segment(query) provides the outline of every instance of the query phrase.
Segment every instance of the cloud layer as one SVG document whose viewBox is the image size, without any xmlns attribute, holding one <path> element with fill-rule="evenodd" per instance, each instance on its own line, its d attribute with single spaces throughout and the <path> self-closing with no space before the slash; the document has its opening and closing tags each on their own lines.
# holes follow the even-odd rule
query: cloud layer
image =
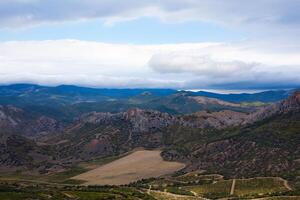
<svg viewBox="0 0 300 200">
<path fill-rule="evenodd" d="M 298 37 L 300 33 L 300 0 L 254 0 L 250 1 L 232 0 L 221 1 L 215 0 L 100 0 L 0 0 L 0 28 L 10 28 L 15 29 L 44 24 L 73 22 L 97 19 L 103 23 L 109 24 L 146 17 L 156 18 L 165 23 L 183 23 L 187 21 L 202 21 L 247 32 L 247 40 L 228 44 L 222 43 L 208 43 L 157 45 L 138 45 L 114 44 L 80 41 L 74 40 L 11 42 L 0 42 L 0 83 L 23 82 L 32 82 L 46 84 L 77 84 L 104 87 L 163 87 L 186 88 L 223 87 L 251 87 L 255 88 L 268 87 L 292 87 L 300 85 L 299 75 L 300 69 L 300 41 Z M 153 30 L 153 34 L 160 32 Z"/>
<path fill-rule="evenodd" d="M 11 28 L 15 29 L 44 24 L 74 22 L 95 19 L 99 19 L 99 23 L 112 24 L 121 21 L 137 19 L 145 17 L 156 18 L 166 23 L 179 23 L 187 21 L 199 21 L 211 23 L 245 32 L 249 45 L 258 45 L 266 50 L 282 52 L 291 51 L 300 52 L 300 41 L 297 36 L 300 35 L 300 1 L 296 0 L 253 0 L 249 1 L 231 0 L 222 1 L 218 0 L 147 0 L 80 0 L 0 0 L 0 28 Z M 155 34 L 155 29 L 152 33 Z"/>
<path fill-rule="evenodd" d="M 188 51 L 184 53 L 178 53 L 160 54 L 152 56 L 149 62 L 150 67 L 156 71 L 162 73 L 192 73 L 199 76 L 203 75 L 206 76 L 210 76 L 213 78 L 223 77 L 225 73 L 226 74 L 230 74 L 235 76 L 242 73 L 251 71 L 253 67 L 260 64 L 254 63 L 246 63 L 242 61 L 236 60 L 224 61 L 212 58 L 208 55 L 194 55 Z"/>
<path fill-rule="evenodd" d="M 224 87 L 237 88 L 245 87 L 260 88 L 265 86 L 270 88 L 282 85 L 288 87 L 300 85 L 299 75 L 300 71 L 300 58 L 298 54 L 286 54 L 262 53 L 255 50 L 246 48 L 240 45 L 217 43 L 175 44 L 171 45 L 126 45 L 70 40 L 60 40 L 56 41 L 0 42 L 0 83 L 4 84 L 9 83 L 26 82 L 50 85 L 65 84 L 75 84 L 102 87 L 161 87 L 190 89 L 195 88 L 220 88 Z"/>
<path fill-rule="evenodd" d="M 51 22 L 58 22 L 64 20 L 79 20 L 93 18 L 102 18 L 106 20 L 118 20 L 136 18 L 146 16 L 158 17 L 165 20 L 185 20 L 196 19 L 221 22 L 231 24 L 280 24 L 284 26 L 299 25 L 299 10 L 300 2 L 296 0 L 255 0 L 251 1 L 229 0 L 225 1 L 213 0 L 156 0 L 151 1 L 145 0 L 128 0 L 124 1 L 120 0 L 87 0 L 83 1 L 79 0 L 3 0 L 0 2 L 1 14 L 1 23 L 8 26 L 13 24 L 18 25 L 22 23 L 28 24 L 32 23 Z"/>
</svg>

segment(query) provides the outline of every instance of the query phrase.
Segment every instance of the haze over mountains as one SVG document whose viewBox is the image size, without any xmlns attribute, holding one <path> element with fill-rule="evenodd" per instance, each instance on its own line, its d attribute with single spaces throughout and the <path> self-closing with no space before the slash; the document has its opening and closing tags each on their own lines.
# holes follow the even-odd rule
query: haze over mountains
<svg viewBox="0 0 300 200">
<path fill-rule="evenodd" d="M 68 119 L 75 117 L 80 114 L 91 111 L 110 112 L 122 112 L 131 108 L 152 109 L 173 114 L 182 114 L 194 112 L 205 109 L 219 110 L 227 107 L 234 110 L 247 110 L 252 108 L 247 106 L 247 103 L 261 105 L 265 103 L 272 103 L 286 98 L 291 92 L 286 90 L 272 91 L 268 91 L 255 94 L 217 94 L 205 92 L 194 92 L 180 91 L 168 89 L 100 89 L 71 86 L 64 85 L 55 87 L 48 87 L 35 85 L 21 84 L 6 86 L 0 86 L 0 105 L 13 105 L 27 110 L 36 114 L 44 114 L 53 118 Z"/>
</svg>

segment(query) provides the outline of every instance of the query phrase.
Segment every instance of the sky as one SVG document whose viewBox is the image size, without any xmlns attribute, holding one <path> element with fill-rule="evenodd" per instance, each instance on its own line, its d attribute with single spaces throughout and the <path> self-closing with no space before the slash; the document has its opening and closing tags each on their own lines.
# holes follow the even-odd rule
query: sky
<svg viewBox="0 0 300 200">
<path fill-rule="evenodd" d="M 239 90 L 244 89 L 252 90 L 296 88 L 300 86 L 300 0 L 253 0 L 249 1 L 229 0 L 109 0 L 0 0 L 0 84 L 25 83 L 32 83 L 44 85 L 51 85 L 70 84 L 83 86 L 113 88 L 154 88 Z"/>
</svg>

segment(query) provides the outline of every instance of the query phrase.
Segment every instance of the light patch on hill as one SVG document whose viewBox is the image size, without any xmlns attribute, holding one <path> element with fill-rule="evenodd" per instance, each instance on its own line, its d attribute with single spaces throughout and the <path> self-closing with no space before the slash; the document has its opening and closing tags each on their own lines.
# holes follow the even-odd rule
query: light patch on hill
<svg viewBox="0 0 300 200">
<path fill-rule="evenodd" d="M 158 177 L 163 175 L 170 174 L 181 169 L 185 167 L 185 164 L 177 162 L 172 162 L 164 161 L 160 155 L 161 151 L 157 150 L 153 151 L 143 150 L 139 150 L 127 156 L 95 169 L 79 175 L 72 178 L 73 179 L 87 181 L 85 184 L 88 185 L 120 185 L 127 184 L 143 179 L 154 177 Z"/>
</svg>

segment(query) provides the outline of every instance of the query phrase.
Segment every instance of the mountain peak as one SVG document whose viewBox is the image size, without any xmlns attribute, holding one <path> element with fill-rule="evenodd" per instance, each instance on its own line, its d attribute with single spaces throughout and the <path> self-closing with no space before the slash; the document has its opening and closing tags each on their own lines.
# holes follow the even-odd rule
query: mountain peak
<svg viewBox="0 0 300 200">
<path fill-rule="evenodd" d="M 293 95 L 292 95 L 287 99 L 281 102 L 280 107 L 280 112 L 283 113 L 291 112 L 295 111 L 299 111 L 300 109 L 300 90 L 298 90 L 294 92 Z"/>
</svg>

